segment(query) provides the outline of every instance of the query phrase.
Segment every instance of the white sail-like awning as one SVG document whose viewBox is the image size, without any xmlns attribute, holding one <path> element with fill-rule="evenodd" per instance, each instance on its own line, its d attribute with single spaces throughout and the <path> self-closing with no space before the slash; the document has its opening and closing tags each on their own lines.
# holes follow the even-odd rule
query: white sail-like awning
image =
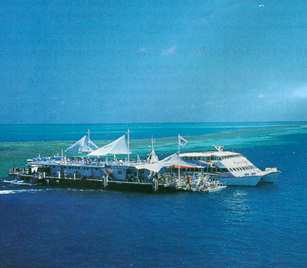
<svg viewBox="0 0 307 268">
<path fill-rule="evenodd" d="M 183 168 L 200 168 L 204 167 L 193 163 L 188 162 L 184 160 L 176 153 L 175 153 L 159 161 L 154 163 L 150 163 L 140 164 L 135 165 L 135 168 L 140 169 L 146 169 L 154 172 L 158 172 L 163 168 L 171 167 L 173 166 Z"/>
<path fill-rule="evenodd" d="M 66 149 L 65 152 L 74 153 L 89 153 L 93 151 L 99 147 L 90 139 L 89 135 L 86 135 Z"/>
<path fill-rule="evenodd" d="M 163 165 L 163 167 L 168 167 L 175 166 L 183 168 L 188 167 L 186 168 L 198 167 L 202 167 L 194 163 L 186 161 L 180 157 L 178 153 L 175 153 L 165 158 L 160 161 Z"/>
<path fill-rule="evenodd" d="M 147 158 L 147 162 L 150 163 L 155 163 L 159 161 L 159 159 L 154 149 L 152 149 L 152 150 L 148 156 Z"/>
<path fill-rule="evenodd" d="M 110 155 L 111 155 L 130 154 L 126 140 L 126 136 L 124 135 L 114 141 L 102 147 L 101 147 L 87 155 L 90 156 L 97 156 L 95 157 Z"/>
</svg>

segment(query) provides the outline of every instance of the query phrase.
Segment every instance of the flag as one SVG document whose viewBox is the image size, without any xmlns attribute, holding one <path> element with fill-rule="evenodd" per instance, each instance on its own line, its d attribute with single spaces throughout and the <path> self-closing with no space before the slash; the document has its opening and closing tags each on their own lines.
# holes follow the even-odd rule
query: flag
<svg viewBox="0 0 307 268">
<path fill-rule="evenodd" d="M 178 135 L 178 145 L 181 146 L 185 146 L 188 142 L 185 138 L 180 135 Z"/>
</svg>

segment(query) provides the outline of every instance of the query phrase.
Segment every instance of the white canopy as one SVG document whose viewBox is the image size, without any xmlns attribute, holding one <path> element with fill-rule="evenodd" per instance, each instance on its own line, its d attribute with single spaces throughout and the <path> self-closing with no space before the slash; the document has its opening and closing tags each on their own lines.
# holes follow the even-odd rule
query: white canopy
<svg viewBox="0 0 307 268">
<path fill-rule="evenodd" d="M 90 156 L 96 156 L 96 157 L 109 155 L 126 154 L 130 154 L 127 144 L 125 134 L 114 141 L 102 147 L 101 147 L 87 155 Z"/>
<path fill-rule="evenodd" d="M 153 163 L 137 164 L 135 167 L 135 168 L 140 169 L 146 169 L 155 172 L 159 172 L 162 168 L 167 167 L 175 166 L 184 167 L 188 167 L 190 168 L 192 167 L 199 168 L 203 167 L 192 163 L 187 162 L 181 158 L 180 157 L 177 153 L 175 153 L 157 162 Z"/>
<path fill-rule="evenodd" d="M 152 147 L 152 150 L 148 156 L 147 161 L 149 163 L 155 163 L 159 161 L 159 159 L 156 153 Z"/>
<path fill-rule="evenodd" d="M 84 136 L 79 140 L 66 149 L 65 152 L 78 153 L 89 153 L 98 148 L 98 146 L 90 139 L 89 134 Z"/>
</svg>

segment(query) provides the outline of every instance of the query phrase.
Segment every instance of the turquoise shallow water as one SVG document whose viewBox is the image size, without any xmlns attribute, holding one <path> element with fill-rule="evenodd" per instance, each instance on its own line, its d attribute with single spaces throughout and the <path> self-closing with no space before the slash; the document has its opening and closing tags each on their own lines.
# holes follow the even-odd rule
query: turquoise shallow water
<svg viewBox="0 0 307 268">
<path fill-rule="evenodd" d="M 1 215 L 0 258 L 2 267 L 263 267 L 307 267 L 307 218 L 306 213 L 307 179 L 307 122 L 287 123 L 274 123 L 192 124 L 72 125 L 0 125 L 1 134 L 0 149 L 0 173 L 3 178 L 11 166 L 23 164 L 25 159 L 39 154 L 43 155 L 54 154 L 82 135 L 89 127 L 92 131 L 92 138 L 100 145 L 119 136 L 129 127 L 131 131 L 133 151 L 142 154 L 148 153 L 151 136 L 157 137 L 156 145 L 159 155 L 170 153 L 176 150 L 176 133 L 184 135 L 190 141 L 184 150 L 198 150 L 209 149 L 212 144 L 224 144 L 227 148 L 242 152 L 259 167 L 276 166 L 282 170 L 277 183 L 261 185 L 253 188 L 235 187 L 216 193 L 147 194 L 95 191 L 83 191 L 68 189 L 35 189 L 29 186 L 10 186 L 4 183 L 0 183 L 0 205 Z"/>
<path fill-rule="evenodd" d="M 142 156 L 146 155 L 150 149 L 151 137 L 155 137 L 155 145 L 157 152 L 162 155 L 177 151 L 176 136 L 179 133 L 187 138 L 190 142 L 181 150 L 186 151 L 192 150 L 197 151 L 207 149 L 212 149 L 212 145 L 217 144 L 223 144 L 229 149 L 235 149 L 247 147 L 262 146 L 268 146 L 294 142 L 287 138 L 292 134 L 303 134 L 307 133 L 307 123 L 303 122 L 290 122 L 286 123 L 272 122 L 270 123 L 192 123 L 168 124 L 164 123 L 136 124 L 112 124 L 100 125 L 94 124 L 88 125 L 84 124 L 76 125 L 0 125 L 0 176 L 6 176 L 8 169 L 13 166 L 24 165 L 25 159 L 40 155 L 49 155 L 60 154 L 61 150 L 66 148 L 74 141 L 78 139 L 86 133 L 87 129 L 90 129 L 92 138 L 98 145 L 102 145 L 124 134 L 129 127 L 131 134 L 131 144 L 134 155 L 139 154 Z"/>
</svg>

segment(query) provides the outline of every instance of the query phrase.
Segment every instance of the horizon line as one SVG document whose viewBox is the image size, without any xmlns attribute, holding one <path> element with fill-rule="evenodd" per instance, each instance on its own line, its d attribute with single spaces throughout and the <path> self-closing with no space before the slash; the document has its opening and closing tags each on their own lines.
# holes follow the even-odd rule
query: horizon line
<svg viewBox="0 0 307 268">
<path fill-rule="evenodd" d="M 307 120 L 271 120 L 265 121 L 267 120 L 262 120 L 260 121 L 182 121 L 176 122 L 172 121 L 168 122 L 164 121 L 163 122 L 155 121 L 151 121 L 129 122 L 98 122 L 92 123 L 94 122 L 88 123 L 84 122 L 72 123 L 65 122 L 59 123 L 54 122 L 50 123 L 36 123 L 32 122 L 30 123 L 26 122 L 10 123 L 1 123 L 0 121 L 0 125 L 93 125 L 114 124 L 122 125 L 137 124 L 199 124 L 208 123 L 213 124 L 240 123 L 307 123 Z"/>
</svg>

